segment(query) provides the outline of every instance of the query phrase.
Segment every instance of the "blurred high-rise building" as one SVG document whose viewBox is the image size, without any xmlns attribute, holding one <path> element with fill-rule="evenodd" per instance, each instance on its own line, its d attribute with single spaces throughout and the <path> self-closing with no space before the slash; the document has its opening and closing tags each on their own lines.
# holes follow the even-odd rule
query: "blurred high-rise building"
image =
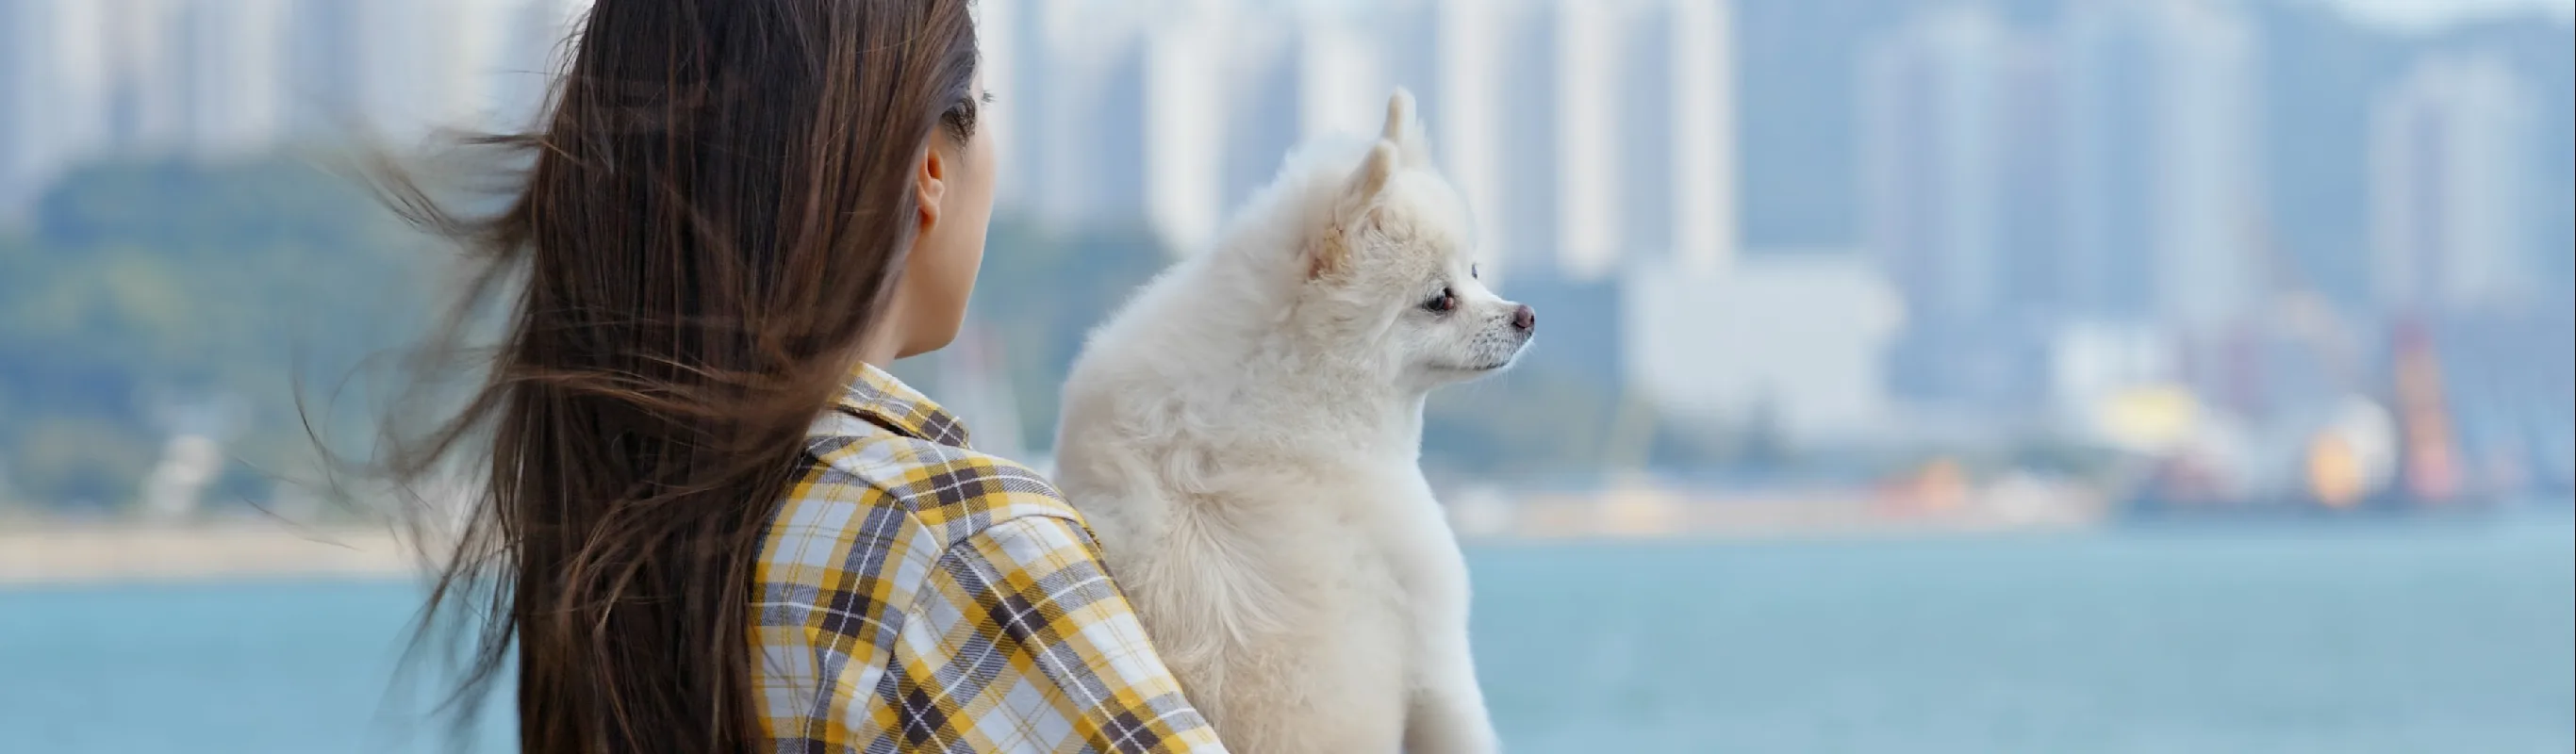
<svg viewBox="0 0 2576 754">
<path fill-rule="evenodd" d="M 52 180 L 79 154 L 93 149 L 104 122 L 103 94 L 108 70 L 101 46 L 85 41 L 102 24 L 101 6 L 42 0 L 0 0 L 0 225 L 14 223 Z"/>
<path fill-rule="evenodd" d="M 1554 276 L 1561 273 L 1560 234 L 1564 224 L 1557 197 L 1563 183 L 1558 94 L 1566 82 L 1557 75 L 1562 48 L 1552 8 L 1521 4 L 1501 6 L 1490 11 L 1501 53 L 1496 78 L 1507 83 L 1496 103 L 1498 165 L 1493 203 L 1474 210 L 1494 215 L 1494 235 L 1483 244 L 1498 265 L 1515 276 Z"/>
<path fill-rule="evenodd" d="M 1046 224 L 1149 226 L 1179 250 L 1200 247 L 1295 146 L 1331 132 L 1365 134 L 1377 128 L 1387 94 L 1398 85 L 1415 91 L 1438 158 L 1476 213 L 1483 252 L 1497 272 L 1517 267 L 1540 279 L 1605 280 L 1624 259 L 1673 257 L 1701 268 L 1721 267 L 1735 241 L 1731 57 L 1726 0 L 1404 0 L 1383 4 L 1227 0 L 1103 3 L 1076 0 L 982 0 L 977 5 L 987 87 L 998 95 L 990 119 L 1006 161 L 1001 202 Z M 364 138 L 411 146 L 438 128 L 512 131 L 530 126 L 585 0 L 0 0 L 9 38 L 0 96 L 36 103 L 0 114 L 0 207 L 25 207 L 58 167 L 111 151 L 248 152 L 304 141 Z"/>
<path fill-rule="evenodd" d="M 1024 208 L 1033 189 L 1032 156 L 1025 153 L 1035 124 L 1029 120 L 1035 94 L 1021 85 L 1039 76 L 1042 62 L 1029 52 L 1029 40 L 1037 31 L 1029 0 L 979 0 L 974 6 L 980 58 L 979 75 L 991 101 L 980 122 L 992 130 L 1001 169 L 998 176 L 997 202 L 1006 208 Z"/>
<path fill-rule="evenodd" d="M 1228 50 L 1229 6 L 1212 0 L 1173 3 L 1145 39 L 1144 153 L 1148 219 L 1173 249 L 1197 249 L 1212 241 L 1223 213 L 1222 164 L 1225 108 L 1218 106 L 1225 85 L 1222 66 L 1210 65 Z"/>
<path fill-rule="evenodd" d="M 75 163 L 107 154 L 180 154 L 216 156 L 270 149 L 280 138 L 286 62 L 280 51 L 287 8 L 282 0 L 6 0 L 0 6 L 0 98 L 0 210 L 0 216 L 22 214 L 60 171 Z"/>
<path fill-rule="evenodd" d="M 988 85 L 999 92 L 1002 149 L 1012 155 L 1002 202 L 1053 226 L 1145 224 L 1180 253 L 1211 242 L 1225 215 L 1273 177 L 1287 152 L 1319 132 L 1374 128 L 1383 88 L 1371 32 L 1354 17 L 1307 8 L 1206 0 L 1102 8 L 1057 0 L 991 3 L 980 11 Z"/>
<path fill-rule="evenodd" d="M 203 155 L 242 154 L 271 148 L 284 136 L 286 43 L 289 0 L 231 0 L 216 3 L 202 0 L 180 7 L 171 63 L 176 67 L 169 79 L 178 84 L 187 151 Z"/>
<path fill-rule="evenodd" d="M 2373 268 L 2378 300 L 2389 310 L 2418 313 L 2491 311 L 2531 305 L 2544 292 L 2530 240 L 2532 128 L 2534 97 L 2508 66 L 2490 55 L 2450 55 L 2425 59 L 2380 95 L 2371 114 L 2369 151 Z"/>
<path fill-rule="evenodd" d="M 1078 8 L 1069 3 L 1038 3 L 1032 8 L 1035 33 L 1021 43 L 1041 77 L 1024 80 L 1020 87 L 1020 117 L 1028 207 L 1041 222 L 1061 226 L 1144 221 L 1148 212 L 1147 131 L 1149 26 L 1139 13 Z"/>
<path fill-rule="evenodd" d="M 189 110 L 192 58 L 185 21 L 190 5 L 182 0 L 106 0 L 109 9 L 93 43 L 103 45 L 111 72 L 106 82 L 107 125 L 103 147 L 122 151 L 149 152 L 173 151 L 186 142 Z"/>
<path fill-rule="evenodd" d="M 1063 0 L 984 0 L 977 3 L 982 78 L 996 98 L 991 119 L 1005 166 L 999 200 L 1004 209 L 1056 228 L 1112 226 L 1150 229 L 1175 252 L 1197 249 L 1211 240 L 1227 209 L 1245 194 L 1231 158 L 1246 134 L 1231 115 L 1245 101 L 1272 96 L 1273 89 L 1256 86 L 1244 69 L 1257 60 L 1292 67 L 1296 58 L 1285 46 L 1295 37 L 1289 14 L 1221 0 L 1177 0 L 1165 3 L 1086 3 Z M 1271 103 L 1293 117 L 1294 96 Z M 1259 172 L 1265 182 L 1277 163 L 1276 151 Z M 1263 39 L 1245 34 L 1246 24 L 1275 34 Z M 1283 143 L 1294 143 L 1296 131 L 1290 123 Z"/>
<path fill-rule="evenodd" d="M 1568 156 L 1591 167 L 1588 179 L 1568 186 L 1583 193 L 1576 217 L 1589 219 L 1589 228 L 1574 228 L 1568 248 L 1589 257 L 1605 254 L 1615 260 L 1668 258 L 1694 269 L 1715 270 L 1731 263 L 1735 221 L 1732 118 L 1733 80 L 1731 28 L 1727 5 L 1712 0 L 1687 0 L 1679 2 L 1628 2 L 1625 7 L 1588 7 L 1581 12 L 1606 19 L 1609 30 L 1584 39 L 1609 46 L 1608 86 L 1592 86 L 1608 99 L 1580 103 L 1607 122 L 1569 130 L 1571 134 L 1611 133 L 1599 142 L 1616 155 L 1589 154 L 1572 149 Z M 1596 235 L 1607 242 L 1588 249 L 1578 241 Z M 1578 75 L 1601 76 L 1599 70 L 1575 69 Z"/>
<path fill-rule="evenodd" d="M 1607 5 L 1546 0 L 1410 0 L 1382 5 L 1199 0 L 1104 6 L 1059 0 L 996 0 L 980 10 L 989 77 L 1005 98 L 1004 149 L 1018 156 L 1005 178 L 1004 201 L 1049 224 L 1146 223 L 1182 251 L 1202 246 L 1214 236 L 1224 218 L 1275 176 L 1283 157 L 1298 145 L 1328 134 L 1368 135 L 1379 126 L 1387 93 L 1399 85 L 1414 91 L 1437 157 L 1479 218 L 1482 250 L 1498 272 L 1521 268 L 1545 278 L 1602 279 L 1622 258 L 1673 256 L 1707 268 L 1722 264 L 1734 242 L 1731 81 L 1726 4 L 1720 0 L 1622 0 Z"/>
<path fill-rule="evenodd" d="M 1622 118 L 1629 117 L 1619 76 L 1626 10 L 1633 10 L 1600 0 L 1559 0 L 1548 9 L 1543 23 L 1554 44 L 1553 97 L 1544 105 L 1555 120 L 1555 179 L 1547 187 L 1553 195 L 1555 261 L 1563 276 L 1580 280 L 1602 278 L 1616 266 L 1624 228 L 1619 225 L 1621 161 Z"/>
<path fill-rule="evenodd" d="M 482 31 L 467 23 L 473 17 L 447 0 L 357 0 L 361 43 L 347 64 L 355 66 L 360 77 L 358 108 L 365 126 L 398 143 L 417 138 L 428 129 L 456 123 L 471 114 L 474 35 Z"/>
<path fill-rule="evenodd" d="M 1867 243 L 1905 295 L 1912 319 L 1918 326 L 1983 324 L 2019 292 L 2007 290 L 2003 224 L 2015 212 L 2007 200 L 2009 173 L 2002 169 L 2001 158 L 2024 148 L 2006 129 L 2011 108 L 2030 91 L 2010 88 L 2007 73 L 2021 40 L 1988 9 L 1966 5 L 1925 16 L 1863 54 L 1860 111 L 1863 200 Z"/>
<path fill-rule="evenodd" d="M 360 50 L 368 45 L 358 0 L 297 0 L 293 8 L 287 52 L 290 63 L 286 81 L 290 128 L 300 137 L 316 137 L 341 133 L 341 129 L 361 120 L 367 83 L 359 64 Z"/>
<path fill-rule="evenodd" d="M 2258 81 L 2256 37 L 2238 6 L 2226 0 L 2102 0 L 2069 5 L 2059 41 L 2063 70 L 2068 218 L 2072 223 L 2065 274 L 2068 297 L 2084 317 L 2115 321 L 2148 322 L 2186 329 L 2212 328 L 2245 314 L 2260 294 L 2261 251 L 2255 241 L 2262 212 L 2255 97 Z"/>
<path fill-rule="evenodd" d="M 1378 129 L 1384 93 L 1372 98 L 1368 92 L 1389 86 L 1379 30 L 1364 17 L 1300 7 L 1238 4 L 1220 18 L 1197 17 L 1198 28 L 1183 30 L 1209 40 L 1205 56 L 1178 65 L 1196 65 L 1212 75 L 1182 80 L 1214 87 L 1185 106 L 1213 117 L 1194 121 L 1216 128 L 1211 173 L 1189 172 L 1190 177 L 1213 175 L 1218 186 L 1216 203 L 1199 206 L 1213 214 L 1202 223 L 1212 228 L 1220 216 L 1235 209 L 1276 176 L 1285 156 L 1312 137 L 1333 132 L 1364 136 Z"/>
<path fill-rule="evenodd" d="M 564 43 L 569 40 L 588 3 L 581 0 L 520 0 L 517 8 L 504 7 L 496 40 L 502 44 L 492 53 L 490 105 L 493 109 L 489 122 L 492 128 L 511 130 L 532 128 L 552 84 L 552 77 L 566 61 Z"/>
<path fill-rule="evenodd" d="M 1863 215 L 1868 248 L 1906 301 L 1906 329 L 1891 358 L 1891 387 L 1908 400 L 1994 408 L 2038 406 L 2048 380 L 2047 347 L 2067 283 L 2060 274 L 2066 242 L 2056 206 L 2064 180 L 2055 158 L 2062 129 L 2057 106 L 2057 60 L 2044 36 L 2017 30 L 1984 6 L 1957 6 L 1920 15 L 1864 51 L 1860 62 L 1859 137 Z"/>
<path fill-rule="evenodd" d="M 571 18 L 588 4 L 580 0 L 294 0 L 286 38 L 290 72 L 284 78 L 289 122 L 298 139 L 366 137 L 407 145 L 436 130 L 456 128 L 478 130 L 521 128 L 544 84 L 525 80 L 535 71 L 548 68 L 548 48 L 570 30 L 544 28 Z"/>
<path fill-rule="evenodd" d="M 1685 269 L 1722 270 L 1733 265 L 1739 252 L 1739 230 L 1736 110 L 1736 43 L 1731 5 L 1728 0 L 1687 0 L 1669 5 L 1645 20 L 1644 33 L 1655 34 L 1666 47 L 1662 55 L 1646 58 L 1647 66 L 1659 61 L 1667 67 L 1666 87 L 1639 90 L 1635 96 L 1648 100 L 1665 100 L 1673 138 L 1670 143 L 1665 180 L 1669 182 L 1670 256 Z"/>
<path fill-rule="evenodd" d="M 548 50 L 570 30 L 564 24 L 587 6 L 586 0 L 0 0 L 0 221 L 23 216 L 64 168 L 106 156 L 157 155 L 215 158 L 272 150 L 296 142 L 359 135 L 408 143 L 436 128 L 520 128 L 543 89 Z"/>
<path fill-rule="evenodd" d="M 1466 123 L 1462 141 L 1492 147 L 1470 151 L 1459 174 L 1480 211 L 1495 216 L 1486 246 L 1505 268 L 1576 280 L 1602 279 L 1626 260 L 1672 257 L 1709 269 L 1724 266 L 1735 244 L 1733 90 L 1730 14 L 1724 0 L 1617 0 L 1609 2 L 1522 2 L 1481 5 L 1476 18 L 1451 21 L 1443 29 L 1456 36 L 1458 52 L 1441 60 L 1463 70 L 1441 78 L 1452 86 L 1455 114 L 1433 110 L 1435 116 Z"/>
<path fill-rule="evenodd" d="M 2104 0 L 2069 5 L 2056 29 L 2016 28 L 1989 5 L 1954 5 L 1925 12 L 1868 47 L 1860 59 L 1859 149 L 1865 239 L 1907 301 L 1908 324 L 1890 360 L 1892 386 L 1909 399 L 1992 409 L 2044 407 L 2058 351 L 2081 339 L 2081 322 L 2162 333 L 2173 349 L 2241 326 L 2263 300 L 2259 157 L 2254 36 L 2238 7 L 2225 0 Z"/>
<path fill-rule="evenodd" d="M 1496 180 L 1502 169 L 1497 140 L 1499 125 L 1495 111 L 1501 92 L 1495 70 L 1504 52 L 1493 21 L 1479 0 L 1414 0 L 1389 7 L 1378 40 L 1389 86 L 1403 86 L 1414 94 L 1437 163 L 1475 213 L 1476 236 L 1487 259 L 1499 262 L 1497 215 L 1490 209 L 1498 199 Z M 1508 265 L 1493 264 L 1495 278 L 1508 276 Z"/>
<path fill-rule="evenodd" d="M 1221 204 L 1229 210 L 1239 207 L 1277 174 L 1283 156 L 1303 138 L 1300 117 L 1304 75 L 1296 27 L 1287 23 L 1255 23 L 1230 36 L 1231 43 L 1223 73 L 1228 82 L 1221 106 L 1227 117 L 1219 160 Z"/>
<path fill-rule="evenodd" d="M 1870 257 L 1856 251 L 1804 249 L 1748 254 L 1719 271 L 1696 270 L 1679 260 L 1641 263 L 1625 268 L 1617 329 L 1627 388 L 1685 426 L 1784 432 L 1792 442 L 1847 441 L 1884 429 L 1894 408 L 1882 379 L 1889 342 L 1904 324 L 1898 295 Z"/>
</svg>

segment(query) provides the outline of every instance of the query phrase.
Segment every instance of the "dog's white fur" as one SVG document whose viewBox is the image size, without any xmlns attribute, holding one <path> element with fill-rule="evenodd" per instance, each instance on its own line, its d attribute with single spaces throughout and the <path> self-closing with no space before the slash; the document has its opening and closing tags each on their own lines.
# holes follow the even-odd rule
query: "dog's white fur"
<svg viewBox="0 0 2576 754">
<path fill-rule="evenodd" d="M 1467 634 L 1468 577 L 1458 545 L 1418 467 L 1422 404 L 1429 390 L 1507 367 L 1532 331 L 1513 322 L 1520 305 L 1499 298 L 1476 280 L 1467 213 L 1454 190 L 1431 167 L 1408 93 L 1391 99 L 1386 130 L 1372 145 L 1321 144 L 1301 150 L 1226 231 L 1217 248 L 1176 263 L 1093 335 L 1066 385 L 1058 461 L 1060 485 L 1097 532 L 1111 568 L 1188 694 L 1231 749 L 1249 754 L 1486 753 L 1498 748 L 1474 673 Z M 1445 290 L 1456 297 L 1445 314 L 1426 304 Z"/>
</svg>

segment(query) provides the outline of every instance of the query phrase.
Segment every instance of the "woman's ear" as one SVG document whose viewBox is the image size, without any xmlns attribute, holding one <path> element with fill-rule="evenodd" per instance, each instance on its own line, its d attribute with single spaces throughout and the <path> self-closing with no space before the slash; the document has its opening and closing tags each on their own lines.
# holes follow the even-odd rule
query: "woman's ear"
<svg viewBox="0 0 2576 754">
<path fill-rule="evenodd" d="M 949 156 L 943 154 L 941 149 L 934 145 L 924 150 L 916 172 L 916 203 L 918 207 L 920 230 L 925 232 L 935 225 L 941 214 L 941 203 L 946 195 Z"/>
</svg>

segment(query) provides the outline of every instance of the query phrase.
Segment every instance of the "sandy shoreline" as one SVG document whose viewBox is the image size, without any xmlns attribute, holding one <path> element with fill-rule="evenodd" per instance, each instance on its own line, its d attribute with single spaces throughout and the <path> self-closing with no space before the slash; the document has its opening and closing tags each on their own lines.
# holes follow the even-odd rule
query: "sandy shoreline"
<svg viewBox="0 0 2576 754">
<path fill-rule="evenodd" d="M 1466 541 L 1482 544 L 1573 539 L 1765 539 L 1787 537 L 1937 536 L 2015 531 L 2083 529 L 2100 522 L 2103 500 L 2068 490 L 2034 488 L 1961 496 L 1938 505 L 1896 505 L 1884 496 L 1844 494 L 1742 496 L 1715 503 L 1650 488 L 1562 496 L 1528 495 L 1512 499 L 1470 495 L 1452 505 L 1453 524 Z M 382 525 L 314 525 L 259 518 L 163 523 L 0 518 L 0 586 L 314 578 L 406 578 L 421 572 L 415 553 Z"/>
<path fill-rule="evenodd" d="M 0 522 L 0 586 L 227 580 L 251 578 L 400 578 L 416 573 L 416 561 L 410 551 L 384 528 L 292 526 L 272 520 L 183 524 Z"/>
</svg>

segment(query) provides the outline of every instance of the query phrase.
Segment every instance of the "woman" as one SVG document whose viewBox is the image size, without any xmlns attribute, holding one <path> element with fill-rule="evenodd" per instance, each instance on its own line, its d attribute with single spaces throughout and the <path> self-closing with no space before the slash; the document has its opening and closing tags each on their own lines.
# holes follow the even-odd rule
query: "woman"
<svg viewBox="0 0 2576 754">
<path fill-rule="evenodd" d="M 528 150 L 505 212 L 462 223 L 410 189 L 395 192 L 414 218 L 469 240 L 485 265 L 455 320 L 506 290 L 507 333 L 467 409 L 394 457 L 397 476 L 419 482 L 453 456 L 487 464 L 484 492 L 430 603 L 430 621 L 476 629 L 473 691 L 485 687 L 515 650 L 519 737 L 526 752 L 1217 751 L 1213 735 L 1154 653 L 1076 513 L 1029 469 L 969 450 L 962 425 L 879 367 L 947 344 L 958 329 L 980 262 L 997 169 L 992 137 L 981 127 L 976 38 L 965 0 L 599 0 L 589 13 L 539 133 L 492 141 Z"/>
</svg>

